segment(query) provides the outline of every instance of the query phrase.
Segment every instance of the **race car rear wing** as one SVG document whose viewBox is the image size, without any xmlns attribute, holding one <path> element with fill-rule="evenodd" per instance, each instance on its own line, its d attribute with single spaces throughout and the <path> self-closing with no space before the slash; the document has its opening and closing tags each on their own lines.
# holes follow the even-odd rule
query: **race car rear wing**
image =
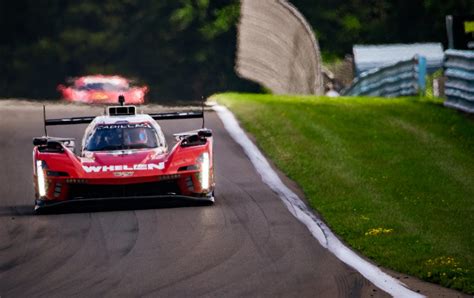
<svg viewBox="0 0 474 298">
<path fill-rule="evenodd" d="M 75 117 L 69 118 L 49 119 L 45 119 L 44 122 L 45 126 L 66 125 L 82 124 L 86 124 L 90 123 L 94 120 L 95 116 L 87 116 L 85 117 Z"/>
<path fill-rule="evenodd" d="M 182 119 L 203 118 L 203 112 L 199 111 L 190 111 L 188 112 L 171 112 L 155 113 L 149 114 L 153 119 L 158 120 L 167 120 Z M 44 119 L 45 126 L 65 125 L 86 124 L 91 123 L 97 116 L 86 116 L 84 117 L 58 118 L 59 119 Z"/>
<path fill-rule="evenodd" d="M 202 127 L 203 129 L 205 124 L 204 113 L 204 98 L 203 100 L 202 111 L 171 112 L 154 113 L 148 114 L 155 120 L 166 120 L 183 119 L 202 118 Z M 65 125 L 86 124 L 90 123 L 97 117 L 93 116 L 77 117 L 68 118 L 50 119 L 46 119 L 46 108 L 43 104 L 43 112 L 44 126 L 45 136 L 48 136 L 47 131 L 47 126 L 61 125 Z M 112 106 L 108 107 L 108 115 L 115 116 L 136 114 L 136 106 L 124 106 L 125 98 L 122 94 L 118 98 L 119 106 Z"/>
<path fill-rule="evenodd" d="M 187 112 L 170 112 L 156 113 L 148 114 L 155 120 L 167 120 L 182 119 L 203 118 L 205 114 L 201 111 L 189 111 Z"/>
<path fill-rule="evenodd" d="M 46 110 L 44 105 L 43 110 L 44 126 L 45 136 L 47 136 L 47 126 L 68 125 L 84 124 L 88 124 L 92 122 L 97 116 L 72 117 L 68 118 L 46 119 Z M 185 112 L 172 112 L 152 113 L 148 114 L 155 120 L 167 120 L 184 119 L 203 118 L 203 128 L 204 126 L 204 111 L 187 111 Z"/>
</svg>

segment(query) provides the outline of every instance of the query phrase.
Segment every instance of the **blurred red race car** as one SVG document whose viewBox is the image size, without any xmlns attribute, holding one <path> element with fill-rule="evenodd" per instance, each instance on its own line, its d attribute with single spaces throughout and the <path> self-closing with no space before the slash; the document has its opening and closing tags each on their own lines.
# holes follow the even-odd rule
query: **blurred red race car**
<svg viewBox="0 0 474 298">
<path fill-rule="evenodd" d="M 71 86 L 59 85 L 57 89 L 61 92 L 62 96 L 66 101 L 88 103 L 96 103 L 100 104 L 105 103 L 115 103 L 119 95 L 124 95 L 128 104 L 144 104 L 145 95 L 148 91 L 148 87 L 144 86 L 140 87 L 136 86 L 131 86 L 130 80 L 120 76 L 90 75 L 92 76 L 84 76 L 73 79 Z"/>
</svg>

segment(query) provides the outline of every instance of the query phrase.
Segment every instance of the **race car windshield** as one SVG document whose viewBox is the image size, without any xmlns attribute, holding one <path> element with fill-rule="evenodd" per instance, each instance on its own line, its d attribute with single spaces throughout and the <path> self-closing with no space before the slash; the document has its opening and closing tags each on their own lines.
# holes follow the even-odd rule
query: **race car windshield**
<svg viewBox="0 0 474 298">
<path fill-rule="evenodd" d="M 110 83 L 89 83 L 78 87 L 77 89 L 83 91 L 123 91 L 127 90 L 127 87 L 122 85 L 118 85 Z"/>
<path fill-rule="evenodd" d="M 121 124 L 101 125 L 97 126 L 95 130 L 87 142 L 86 150 L 91 151 L 108 151 L 115 150 L 138 149 L 157 148 L 159 144 L 155 130 L 147 123 L 142 123 L 140 124 Z"/>
</svg>

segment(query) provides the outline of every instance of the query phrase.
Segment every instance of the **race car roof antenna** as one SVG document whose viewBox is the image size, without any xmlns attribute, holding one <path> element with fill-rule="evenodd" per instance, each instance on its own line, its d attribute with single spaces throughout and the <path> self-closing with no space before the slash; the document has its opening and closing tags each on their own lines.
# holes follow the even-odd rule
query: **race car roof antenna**
<svg viewBox="0 0 474 298">
<path fill-rule="evenodd" d="M 46 137 L 48 136 L 46 122 L 46 109 L 44 104 L 43 106 L 43 120 L 45 136 Z"/>
<path fill-rule="evenodd" d="M 118 100 L 118 101 L 120 105 L 120 106 L 124 106 L 125 99 L 124 95 L 119 95 Z"/>
</svg>

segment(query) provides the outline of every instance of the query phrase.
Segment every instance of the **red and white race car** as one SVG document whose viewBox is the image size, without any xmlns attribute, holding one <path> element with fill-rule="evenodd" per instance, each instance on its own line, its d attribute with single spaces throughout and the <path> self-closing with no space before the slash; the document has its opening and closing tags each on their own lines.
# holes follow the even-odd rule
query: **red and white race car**
<svg viewBox="0 0 474 298">
<path fill-rule="evenodd" d="M 131 86 L 131 81 L 120 76 L 90 75 L 92 76 L 85 76 L 73 79 L 71 86 L 59 85 L 57 88 L 62 95 L 63 99 L 70 102 L 95 103 L 101 104 L 108 103 L 115 103 L 119 95 L 124 95 L 127 101 L 127 104 L 143 104 L 145 100 L 145 96 L 148 91 L 148 87 L 144 86 L 140 87 L 136 86 Z"/>
<path fill-rule="evenodd" d="M 35 197 L 35 210 L 39 212 L 50 207 L 63 205 L 73 202 L 82 202 L 130 199 L 148 199 L 157 201 L 171 198 L 175 200 L 214 203 L 213 139 L 211 130 L 204 128 L 174 135 L 177 141 L 173 148 L 168 148 L 164 135 L 156 120 L 196 118 L 203 117 L 203 112 L 194 111 L 147 114 L 138 114 L 135 106 L 108 106 L 106 115 L 94 117 L 82 117 L 55 119 L 45 119 L 45 126 L 90 123 L 85 131 L 79 155 L 74 153 L 74 140 L 69 138 L 57 138 L 45 136 L 33 139 L 33 170 Z"/>
</svg>

